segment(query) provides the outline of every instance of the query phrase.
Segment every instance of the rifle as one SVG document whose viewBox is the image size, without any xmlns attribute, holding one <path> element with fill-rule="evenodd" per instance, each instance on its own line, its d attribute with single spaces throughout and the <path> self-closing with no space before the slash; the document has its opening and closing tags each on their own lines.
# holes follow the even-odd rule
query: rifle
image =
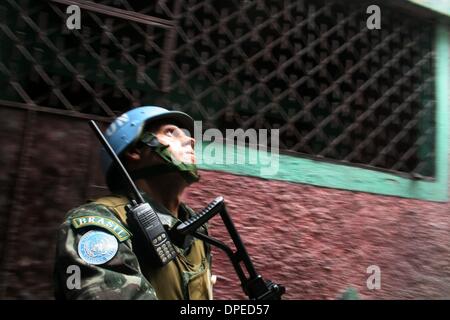
<svg viewBox="0 0 450 320">
<path fill-rule="evenodd" d="M 240 280 L 243 291 L 251 300 L 280 300 L 285 291 L 285 287 L 281 285 L 276 284 L 269 280 L 264 280 L 256 271 L 244 245 L 235 227 L 231 218 L 226 209 L 224 198 L 220 196 L 215 199 L 199 212 L 186 221 L 177 226 L 177 231 L 183 234 L 191 234 L 195 237 L 200 239 L 212 245 L 217 247 L 225 252 L 231 261 L 234 268 Z M 198 228 L 210 219 L 217 214 L 220 215 L 225 226 L 236 248 L 235 252 L 225 244 L 218 240 L 201 233 L 197 232 Z M 241 262 L 243 263 L 249 276 L 246 276 L 241 266 Z"/>
</svg>

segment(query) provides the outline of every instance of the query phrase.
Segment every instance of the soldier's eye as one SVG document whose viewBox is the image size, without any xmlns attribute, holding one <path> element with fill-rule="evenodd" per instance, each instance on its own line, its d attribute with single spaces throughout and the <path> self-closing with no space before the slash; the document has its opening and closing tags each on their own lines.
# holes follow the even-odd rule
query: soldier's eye
<svg viewBox="0 0 450 320">
<path fill-rule="evenodd" d="M 164 133 L 166 133 L 164 134 L 170 137 L 173 135 L 174 129 L 172 128 L 167 128 Z"/>
<path fill-rule="evenodd" d="M 184 134 L 184 132 L 179 128 L 177 128 L 173 130 L 173 135 L 178 138 L 183 136 Z"/>
</svg>

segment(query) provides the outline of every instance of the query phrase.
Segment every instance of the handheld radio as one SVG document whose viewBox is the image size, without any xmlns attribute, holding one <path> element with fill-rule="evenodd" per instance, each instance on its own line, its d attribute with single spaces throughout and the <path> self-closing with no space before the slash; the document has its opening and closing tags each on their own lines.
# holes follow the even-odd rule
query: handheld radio
<svg viewBox="0 0 450 320">
<path fill-rule="evenodd" d="M 149 204 L 144 199 L 138 190 L 132 179 L 120 160 L 94 121 L 90 120 L 90 125 L 105 149 L 118 167 L 124 178 L 128 183 L 135 198 L 125 207 L 127 214 L 127 221 L 135 236 L 140 240 L 144 248 L 144 252 L 149 253 L 153 261 L 162 266 L 166 265 L 176 257 L 176 252 L 170 240 L 168 235 L 157 214 Z"/>
</svg>

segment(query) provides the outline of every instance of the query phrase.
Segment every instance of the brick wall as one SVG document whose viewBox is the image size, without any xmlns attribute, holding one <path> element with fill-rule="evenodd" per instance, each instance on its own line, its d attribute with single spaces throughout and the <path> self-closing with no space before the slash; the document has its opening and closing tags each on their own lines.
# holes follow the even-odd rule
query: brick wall
<svg viewBox="0 0 450 320">
<path fill-rule="evenodd" d="M 202 180 L 186 194 L 186 201 L 196 207 L 200 207 L 218 195 L 224 195 L 230 213 L 259 272 L 264 277 L 283 284 L 287 287 L 286 299 L 334 299 L 349 287 L 356 288 L 362 298 L 390 299 L 397 298 L 450 298 L 450 203 L 437 203 L 338 190 L 237 176 L 216 172 L 202 172 Z M 238 280 L 226 256 L 214 250 L 214 271 L 219 277 L 215 290 L 215 298 L 244 298 L 237 284 Z M 371 265 L 378 265 L 381 270 L 381 289 L 371 291 L 366 288 L 366 268 Z M 221 239 L 228 239 L 219 217 L 215 217 L 212 222 L 211 231 L 212 235 Z"/>
</svg>

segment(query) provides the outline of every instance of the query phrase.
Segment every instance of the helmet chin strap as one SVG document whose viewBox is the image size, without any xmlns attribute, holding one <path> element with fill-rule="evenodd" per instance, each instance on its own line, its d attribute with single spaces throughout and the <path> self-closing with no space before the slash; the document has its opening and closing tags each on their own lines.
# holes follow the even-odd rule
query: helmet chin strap
<svg viewBox="0 0 450 320">
<path fill-rule="evenodd" d="M 199 175 L 194 173 L 190 171 L 182 171 L 174 165 L 166 163 L 165 164 L 161 164 L 149 166 L 134 170 L 130 172 L 131 177 L 136 180 L 141 179 L 145 179 L 156 176 L 162 175 L 168 173 L 175 172 L 179 172 L 182 176 L 189 184 L 195 182 L 199 181 Z"/>
<path fill-rule="evenodd" d="M 166 163 L 148 166 L 131 171 L 130 174 L 133 179 L 144 179 L 172 172 L 179 172 L 186 181 L 190 184 L 199 181 L 200 177 L 197 171 L 197 168 L 195 164 L 181 163 L 183 162 L 174 163 L 170 152 L 167 145 L 161 144 L 155 135 L 151 133 L 145 133 L 141 139 L 141 142 L 149 147 L 163 159 Z"/>
</svg>

